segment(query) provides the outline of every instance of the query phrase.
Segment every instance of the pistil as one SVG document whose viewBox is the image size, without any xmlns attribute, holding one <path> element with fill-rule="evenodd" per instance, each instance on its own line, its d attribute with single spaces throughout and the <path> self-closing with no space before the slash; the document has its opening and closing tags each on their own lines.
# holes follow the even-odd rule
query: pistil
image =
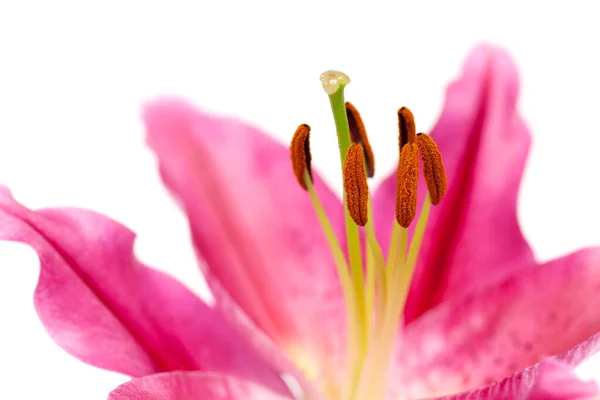
<svg viewBox="0 0 600 400">
<path fill-rule="evenodd" d="M 357 326 L 355 328 L 359 358 L 356 363 L 360 364 L 367 350 L 367 341 L 368 321 L 367 312 L 372 312 L 366 309 L 366 300 L 365 296 L 363 266 L 358 227 L 352 218 L 348 209 L 348 202 L 347 193 L 344 193 L 346 236 L 347 240 L 351 274 L 355 291 L 358 315 L 356 319 Z M 350 78 L 342 72 L 330 70 L 323 73 L 320 78 L 324 89 L 328 94 L 337 134 L 342 172 L 351 141 L 350 131 L 346 111 L 344 96 L 344 88 L 350 82 Z"/>
</svg>

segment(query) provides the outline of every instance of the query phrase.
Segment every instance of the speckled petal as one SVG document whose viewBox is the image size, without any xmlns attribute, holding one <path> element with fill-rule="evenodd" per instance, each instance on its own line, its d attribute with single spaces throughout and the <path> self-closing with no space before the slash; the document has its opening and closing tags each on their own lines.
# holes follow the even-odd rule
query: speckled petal
<svg viewBox="0 0 600 400">
<path fill-rule="evenodd" d="M 597 383 L 593 381 L 584 381 L 578 378 L 570 366 L 551 359 L 547 359 L 525 370 L 506 378 L 488 385 L 482 388 L 456 395 L 440 398 L 436 400 L 496 400 L 500 399 L 513 400 L 594 400 L 599 398 L 600 391 Z"/>
<path fill-rule="evenodd" d="M 458 392 L 490 383 L 537 363 L 545 357 L 565 352 L 560 359 L 572 365 L 579 363 L 585 356 L 598 350 L 599 341 L 583 342 L 588 338 L 600 331 L 600 314 L 596 306 L 600 303 L 600 247 L 580 251 L 538 267 L 527 268 L 522 272 L 510 276 L 478 291 L 439 306 L 405 328 L 402 343 L 395 356 L 396 370 L 391 380 L 398 390 L 407 390 L 412 397 L 428 397 L 434 395 Z"/>
</svg>

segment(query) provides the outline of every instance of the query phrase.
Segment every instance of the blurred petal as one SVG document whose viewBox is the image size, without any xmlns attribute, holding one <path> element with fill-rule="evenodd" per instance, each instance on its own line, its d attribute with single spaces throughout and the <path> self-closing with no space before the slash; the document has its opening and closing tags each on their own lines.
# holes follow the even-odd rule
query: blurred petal
<svg viewBox="0 0 600 400">
<path fill-rule="evenodd" d="M 179 370 L 211 370 L 253 379 L 280 390 L 284 387 L 277 371 L 273 370 L 244 344 L 245 340 L 236 335 L 219 314 L 206 306 L 203 302 L 180 283 L 166 275 L 141 264 L 133 254 L 134 234 L 125 227 L 106 217 L 82 209 L 50 209 L 33 212 L 14 201 L 7 190 L 0 189 L 0 239 L 22 242 L 31 246 L 39 255 L 41 267 L 40 278 L 34 294 L 35 307 L 42 322 L 55 342 L 77 358 L 96 366 L 134 376 L 140 376 L 162 371 Z"/>
<path fill-rule="evenodd" d="M 565 352 L 558 359 L 575 366 L 584 358 L 600 349 L 598 335 L 586 342 L 585 340 L 600 331 L 600 313 L 596 310 L 600 300 L 600 247 L 580 251 L 538 267 L 526 269 L 492 285 L 441 305 L 406 327 L 396 357 L 396 369 L 392 381 L 400 390 L 407 390 L 412 397 L 423 397 L 436 393 L 454 393 L 492 382 L 539 362 L 544 357 Z"/>
<path fill-rule="evenodd" d="M 304 359 L 299 361 L 312 369 L 320 355 L 338 353 L 344 336 L 339 334 L 339 328 L 343 321 L 342 296 L 332 259 L 307 193 L 300 188 L 292 171 L 288 149 L 268 137 L 256 128 L 236 120 L 213 116 L 196 110 L 182 101 L 162 100 L 149 105 L 145 114 L 149 144 L 157 154 L 163 180 L 187 213 L 195 245 L 200 257 L 205 261 L 204 269 L 219 306 L 237 304 L 250 318 L 293 358 L 296 352 Z M 343 228 L 343 209 L 337 197 L 325 187 L 317 175 L 313 174 L 322 201 L 335 228 Z"/>
<path fill-rule="evenodd" d="M 587 400 L 598 399 L 600 391 L 596 382 L 588 382 L 580 380 L 569 366 L 552 360 L 545 360 L 540 363 L 521 372 L 482 388 L 457 395 L 443 398 L 447 400 L 511 399 L 516 400 Z"/>
<path fill-rule="evenodd" d="M 600 391 L 596 382 L 583 381 L 579 379 L 571 368 L 561 363 L 549 360 L 541 362 L 538 369 L 538 377 L 527 397 L 528 400 L 575 400 L 598 399 Z"/>
<path fill-rule="evenodd" d="M 173 372 L 153 375 L 134 379 L 120 386 L 110 394 L 108 400 L 287 400 L 293 400 L 293 397 L 276 393 L 254 383 L 222 375 L 193 372 Z"/>
<path fill-rule="evenodd" d="M 518 189 L 530 143 L 530 135 L 516 108 L 519 83 L 516 70 L 510 58 L 504 51 L 488 46 L 480 46 L 473 51 L 466 62 L 461 77 L 448 88 L 444 110 L 431 135 L 436 141 L 442 153 L 448 179 L 448 191 L 441 203 L 432 209 L 411 290 L 405 311 L 405 318 L 408 323 L 442 301 L 475 288 L 489 280 L 532 263 L 533 256 L 519 228 L 516 215 L 516 202 Z M 376 224 L 381 238 L 389 237 L 394 216 L 394 202 L 396 179 L 395 173 L 384 182 L 375 195 Z M 420 203 L 425 197 L 426 187 L 423 181 L 419 185 Z M 382 242 L 387 246 L 388 238 Z"/>
</svg>

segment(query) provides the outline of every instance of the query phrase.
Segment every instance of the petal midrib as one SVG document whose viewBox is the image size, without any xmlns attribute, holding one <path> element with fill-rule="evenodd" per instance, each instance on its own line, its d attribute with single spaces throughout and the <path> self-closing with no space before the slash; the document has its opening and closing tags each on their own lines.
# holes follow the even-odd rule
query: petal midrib
<svg viewBox="0 0 600 400">
<path fill-rule="evenodd" d="M 185 150 L 193 148 L 203 153 L 195 156 L 208 161 L 202 163 L 203 171 L 201 178 L 197 173 L 194 177 L 201 182 L 193 187 L 200 187 L 204 189 L 199 194 L 209 205 L 211 211 L 207 214 L 213 216 L 221 237 L 220 244 L 227 246 L 224 250 L 230 257 L 234 257 L 235 261 L 230 263 L 227 268 L 233 268 L 237 277 L 236 283 L 243 286 L 244 299 L 233 299 L 241 306 L 240 302 L 247 302 L 260 316 L 261 321 L 254 321 L 260 324 L 263 329 L 270 334 L 277 332 L 275 321 L 283 321 L 280 310 L 275 307 L 275 302 L 270 299 L 267 294 L 255 289 L 267 285 L 257 282 L 262 278 L 251 273 L 245 263 L 266 264 L 264 258 L 257 249 L 252 246 L 252 239 L 248 238 L 248 233 L 244 231 L 245 227 L 241 224 L 237 224 L 231 210 L 235 209 L 228 200 L 230 195 L 224 193 L 225 187 L 214 178 L 219 174 L 211 168 L 214 163 L 210 152 L 204 150 L 204 146 L 198 146 L 185 146 Z M 201 238 L 195 241 L 196 246 L 201 247 L 203 242 Z M 195 210 L 189 205 L 188 211 L 192 216 Z M 228 210 L 226 212 L 214 211 L 220 209 Z M 210 263 L 215 260 L 205 260 Z M 203 255 L 208 252 L 200 251 Z M 232 294 L 225 288 L 230 296 Z"/>
<path fill-rule="evenodd" d="M 454 254 L 456 247 L 455 243 L 460 236 L 462 222 L 467 218 L 469 199 L 471 193 L 468 189 L 472 184 L 473 177 L 475 173 L 478 156 L 477 151 L 482 139 L 482 134 L 486 120 L 485 115 L 489 100 L 491 68 L 488 64 L 482 78 L 484 82 L 481 88 L 479 106 L 468 143 L 465 147 L 465 152 L 458 168 L 459 174 L 453 178 L 454 186 L 449 192 L 444 201 L 453 205 L 448 208 L 453 210 L 442 216 L 436 223 L 435 241 L 431 246 L 428 256 L 425 260 L 422 268 L 424 276 L 419 290 L 420 294 L 417 301 L 405 315 L 407 324 L 416 319 L 441 301 L 444 285 L 448 278 L 450 270 L 443 266 L 448 265 Z"/>
</svg>

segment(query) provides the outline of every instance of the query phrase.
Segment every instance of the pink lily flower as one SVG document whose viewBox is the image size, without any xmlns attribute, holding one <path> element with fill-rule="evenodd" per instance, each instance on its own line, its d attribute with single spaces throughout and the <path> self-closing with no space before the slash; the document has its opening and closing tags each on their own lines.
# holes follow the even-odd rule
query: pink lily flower
<svg viewBox="0 0 600 400">
<path fill-rule="evenodd" d="M 119 223 L 88 210 L 67 208 L 32 211 L 15 201 L 7 189 L 0 189 L 0 239 L 27 243 L 38 252 L 42 269 L 34 297 L 35 307 L 50 336 L 61 347 L 84 362 L 134 377 L 108 395 L 110 400 L 171 399 L 279 400 L 300 398 L 329 400 L 410 399 L 444 396 L 449 399 L 591 399 L 600 396 L 596 383 L 579 381 L 571 369 L 600 350 L 600 315 L 595 306 L 600 300 L 600 248 L 585 249 L 541 265 L 537 263 L 517 224 L 516 197 L 530 142 L 530 134 L 517 111 L 518 77 L 514 66 L 505 51 L 482 45 L 467 58 L 461 77 L 449 87 L 443 112 L 431 135 L 441 150 L 448 180 L 445 198 L 430 211 L 427 224 L 412 224 L 410 235 L 395 225 L 396 171 L 380 186 L 369 201 L 372 212 L 364 228 L 366 264 L 378 265 L 377 242 L 385 254 L 395 247 L 393 231 L 422 244 L 413 261 L 414 273 L 390 288 L 404 288 L 406 296 L 385 295 L 369 292 L 369 276 L 381 284 L 366 267 L 365 288 L 348 285 L 335 263 L 352 256 L 352 250 L 336 253 L 336 241 L 344 247 L 357 239 L 345 234 L 346 212 L 340 200 L 313 171 L 314 190 L 302 191 L 293 173 L 288 149 L 253 127 L 239 121 L 204 113 L 179 100 L 160 100 L 148 106 L 144 115 L 149 143 L 157 155 L 163 180 L 188 216 L 195 249 L 216 301 L 210 307 L 176 280 L 141 263 L 133 254 L 134 234 Z M 422 217 L 428 208 L 427 188 L 421 181 L 418 196 Z M 380 312 L 389 314 L 393 325 L 376 328 Z M 406 267 L 415 253 L 409 250 L 404 261 Z"/>
</svg>

